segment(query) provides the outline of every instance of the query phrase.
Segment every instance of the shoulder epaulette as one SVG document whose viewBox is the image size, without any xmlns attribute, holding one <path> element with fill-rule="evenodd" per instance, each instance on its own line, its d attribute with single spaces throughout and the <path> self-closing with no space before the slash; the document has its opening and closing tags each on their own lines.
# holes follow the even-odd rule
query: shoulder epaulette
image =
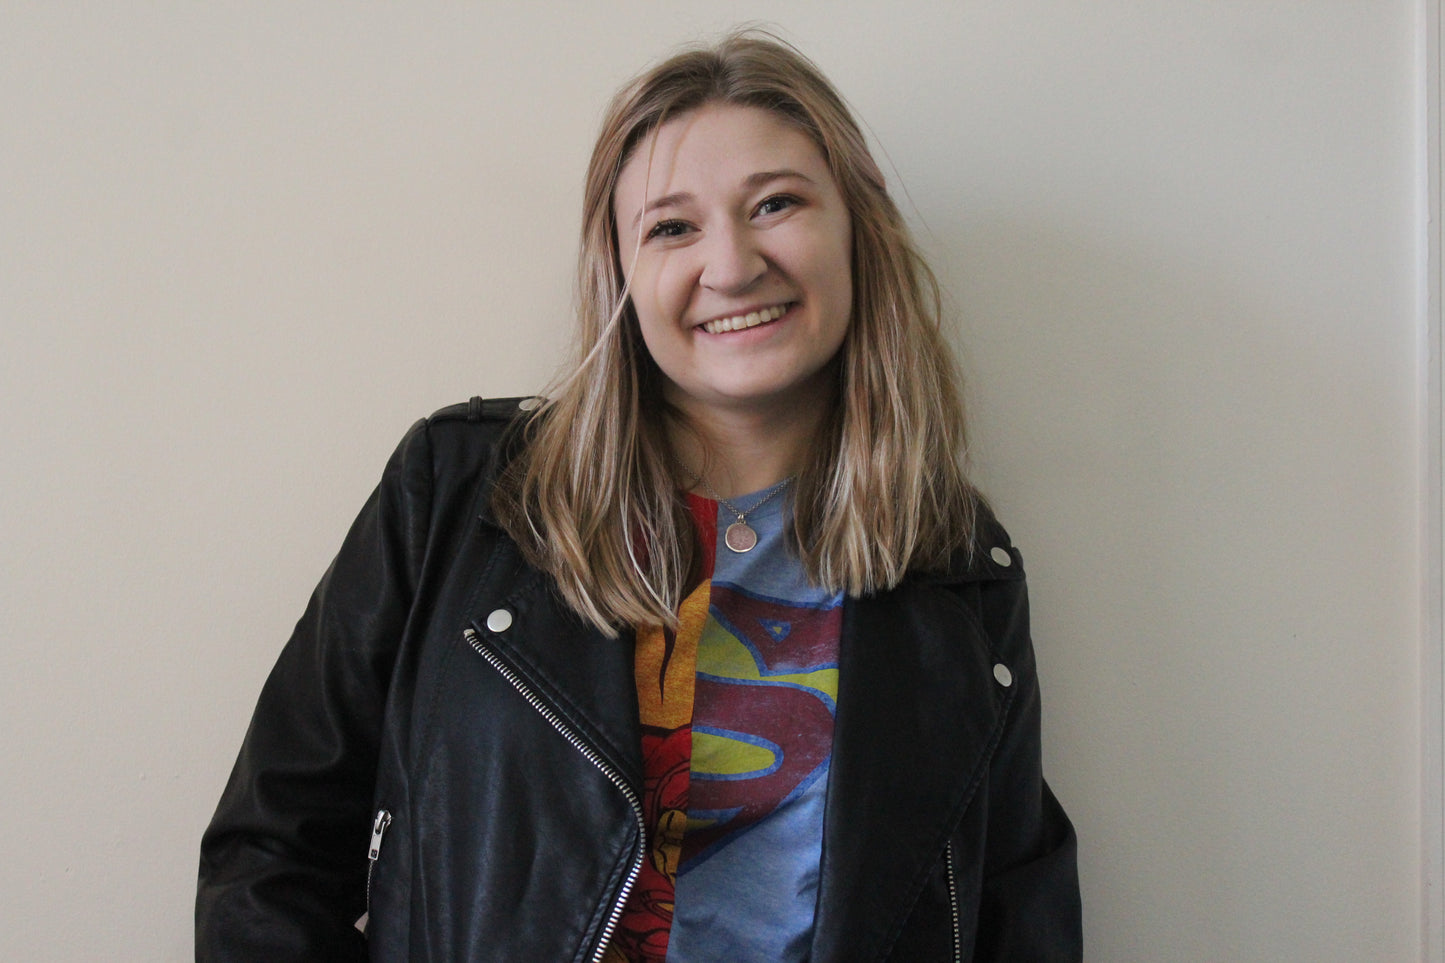
<svg viewBox="0 0 1445 963">
<path fill-rule="evenodd" d="M 432 422 L 462 420 L 470 422 L 493 421 L 510 422 L 521 414 L 534 410 L 542 401 L 541 397 L 533 396 L 489 399 L 474 395 L 469 401 L 444 407 L 432 414 L 428 420 Z"/>
</svg>

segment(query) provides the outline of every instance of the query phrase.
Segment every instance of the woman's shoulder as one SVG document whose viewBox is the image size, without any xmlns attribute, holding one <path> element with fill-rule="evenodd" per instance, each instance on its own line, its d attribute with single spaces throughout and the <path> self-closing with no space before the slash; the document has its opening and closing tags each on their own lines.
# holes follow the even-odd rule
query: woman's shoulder
<svg viewBox="0 0 1445 963">
<path fill-rule="evenodd" d="M 1007 530 L 982 495 L 974 494 L 969 540 L 954 550 L 944 571 L 931 573 L 931 579 L 947 582 L 970 582 L 1004 580 L 1020 580 L 1024 578 L 1023 558 Z"/>
<path fill-rule="evenodd" d="M 447 429 L 467 425 L 474 426 L 470 433 L 475 434 L 476 430 L 503 429 L 527 415 L 540 406 L 542 399 L 534 396 L 499 398 L 489 398 L 475 396 L 467 401 L 442 407 L 417 423 L 429 429 Z"/>
<path fill-rule="evenodd" d="M 483 458 L 488 460 L 503 445 L 509 443 L 534 410 L 539 406 L 541 399 L 534 396 L 499 398 L 474 396 L 470 400 L 441 408 L 414 423 L 402 445 L 421 443 L 430 449 L 433 459 L 441 461 L 459 458 L 468 461 Z"/>
<path fill-rule="evenodd" d="M 385 478 L 436 492 L 443 488 L 472 488 L 477 483 L 494 477 L 524 435 L 521 430 L 541 399 L 533 397 L 486 398 L 477 396 L 465 402 L 446 406 L 413 423 L 398 445 L 389 462 Z"/>
<path fill-rule="evenodd" d="M 976 570 L 994 577 L 1023 577 L 1023 560 L 1009 533 L 986 500 L 981 496 L 976 496 L 972 543 L 968 561 L 969 569 Z"/>
</svg>

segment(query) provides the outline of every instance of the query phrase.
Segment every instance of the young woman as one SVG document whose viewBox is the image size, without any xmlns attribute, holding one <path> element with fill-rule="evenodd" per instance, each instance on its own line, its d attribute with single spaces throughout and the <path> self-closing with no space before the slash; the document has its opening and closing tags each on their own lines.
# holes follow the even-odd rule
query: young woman
<svg viewBox="0 0 1445 963">
<path fill-rule="evenodd" d="M 772 38 L 745 33 L 665 61 L 621 91 L 610 106 L 588 170 L 583 215 L 579 357 L 547 400 L 471 401 L 420 421 L 403 440 L 267 682 L 229 785 L 202 844 L 197 940 L 201 959 L 548 960 L 1074 960 L 1081 954 L 1074 831 L 1041 778 L 1038 695 L 1020 556 L 966 479 L 957 375 L 938 327 L 936 291 L 848 109 L 811 62 Z"/>
</svg>

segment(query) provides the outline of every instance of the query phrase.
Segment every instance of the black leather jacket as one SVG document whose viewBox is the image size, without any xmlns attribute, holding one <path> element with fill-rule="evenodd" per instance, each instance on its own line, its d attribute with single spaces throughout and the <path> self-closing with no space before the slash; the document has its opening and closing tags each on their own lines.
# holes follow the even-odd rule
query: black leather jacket
<svg viewBox="0 0 1445 963">
<path fill-rule="evenodd" d="M 282 960 L 581 961 L 599 959 L 643 857 L 640 738 L 631 638 L 607 639 L 569 612 L 491 518 L 488 495 L 504 429 L 517 416 L 518 402 L 472 400 L 419 423 L 406 435 L 313 597 L 265 686 L 226 791 L 202 842 L 196 951 L 199 960 Z M 845 603 L 833 755 L 828 786 L 812 961 L 1075 960 L 1082 954 L 1074 833 L 1041 776 L 1038 696 L 1021 560 L 1002 529 L 985 512 L 979 549 L 951 575 L 910 577 L 893 591 Z M 352 924 L 370 910 L 366 937 Z"/>
</svg>

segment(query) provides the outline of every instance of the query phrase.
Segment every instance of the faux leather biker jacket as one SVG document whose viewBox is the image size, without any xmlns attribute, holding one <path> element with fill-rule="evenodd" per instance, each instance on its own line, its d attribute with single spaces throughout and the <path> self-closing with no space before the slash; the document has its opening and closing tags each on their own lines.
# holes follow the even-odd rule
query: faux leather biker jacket
<svg viewBox="0 0 1445 963">
<path fill-rule="evenodd" d="M 642 768 L 631 637 L 608 639 L 570 612 L 491 517 L 489 491 L 518 402 L 474 399 L 421 421 L 404 437 L 268 678 L 223 798 L 203 838 L 196 914 L 198 960 L 586 961 L 600 958 L 643 858 Z M 894 590 L 845 602 L 834 746 L 826 802 L 820 885 L 812 961 L 1079 960 L 1080 913 L 1073 829 L 1041 777 L 1038 693 L 1021 557 L 987 509 L 981 509 L 978 544 L 946 575 L 912 575 Z"/>
</svg>

